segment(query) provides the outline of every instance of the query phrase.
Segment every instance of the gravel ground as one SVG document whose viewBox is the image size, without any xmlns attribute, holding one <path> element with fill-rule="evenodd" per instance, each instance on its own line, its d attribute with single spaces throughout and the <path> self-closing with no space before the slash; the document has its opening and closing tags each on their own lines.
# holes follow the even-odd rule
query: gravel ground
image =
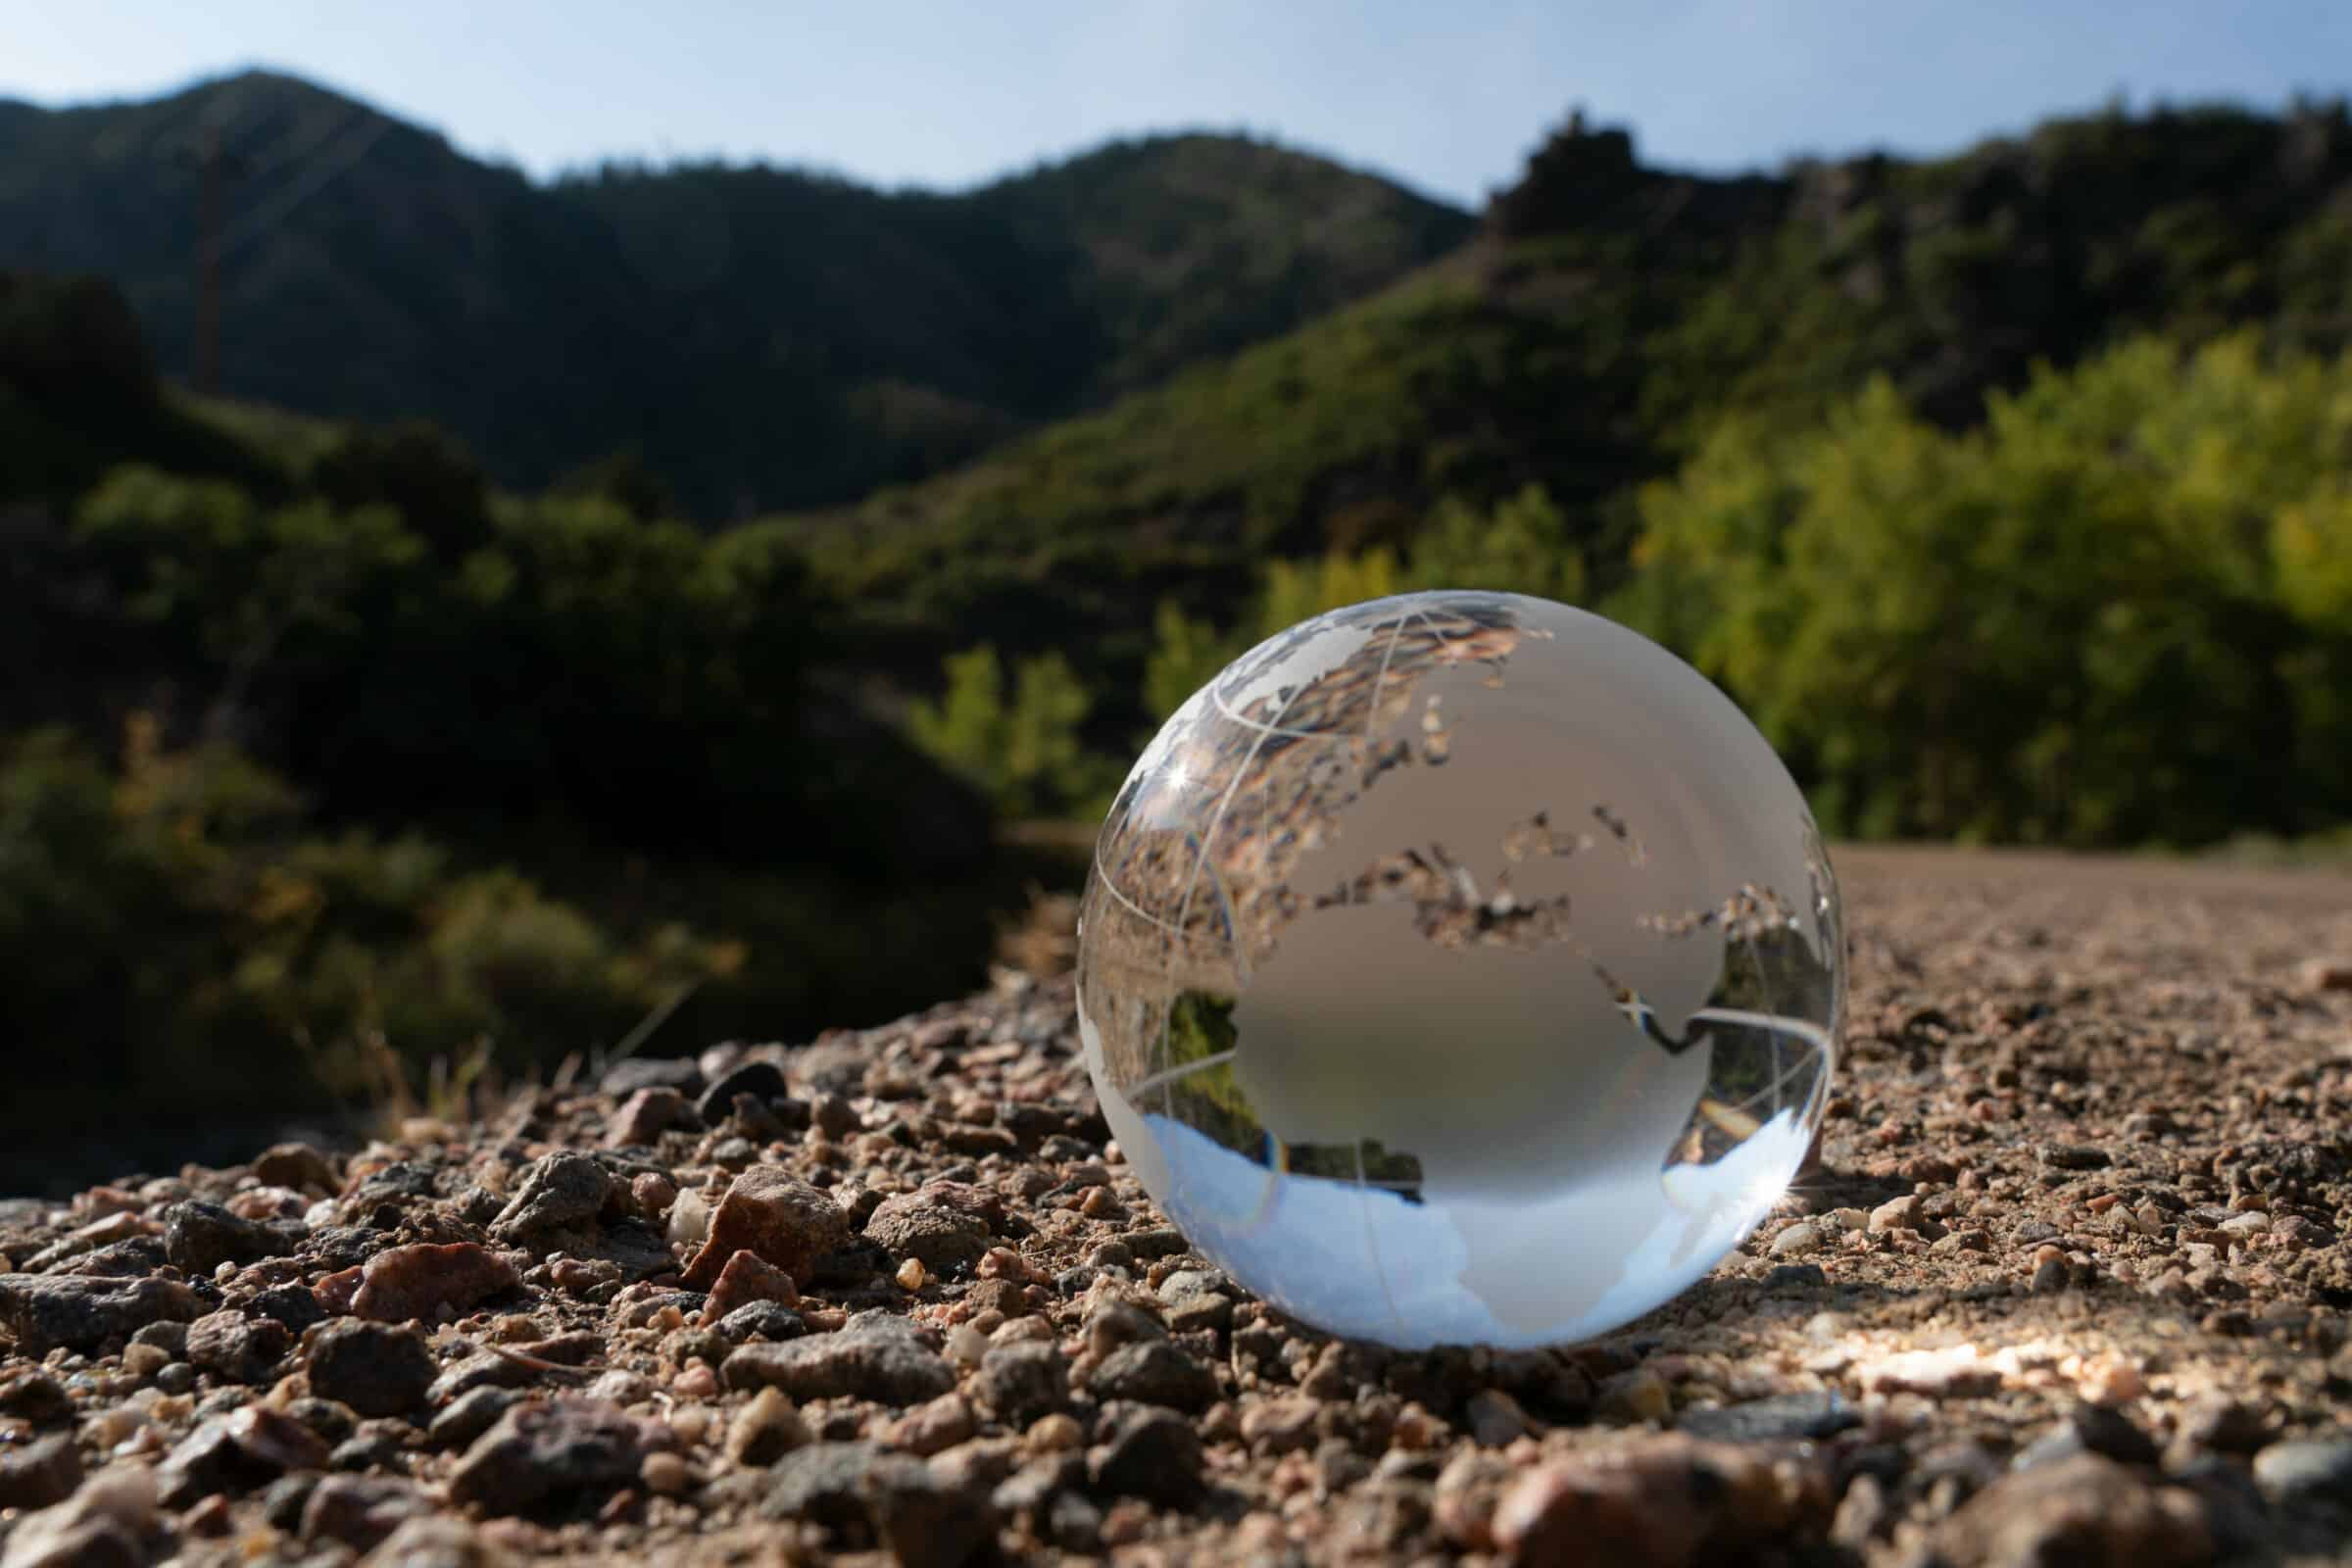
<svg viewBox="0 0 2352 1568">
<path fill-rule="evenodd" d="M 548 1555 L 690 1563 L 1109 1559 L 1135 1564 L 1456 1560 L 1598 1563 L 2054 1564 L 2338 1561 L 2352 1536 L 2352 879 L 2117 861 L 1850 851 L 1840 856 L 1855 960 L 1845 1053 L 1818 1165 L 1743 1250 L 1678 1301 L 1604 1341 L 1547 1353 L 1393 1353 L 1333 1341 L 1278 1318 L 1188 1250 L 1116 1158 L 1077 1059 L 1067 979 L 1022 980 L 880 1029 L 617 1067 L 601 1085 L 540 1091 L 477 1127 L 417 1123 L 356 1153 L 281 1144 L 241 1166 L 119 1180 L 63 1202 L 0 1201 L 0 1566 L 282 1560 L 477 1565 Z"/>
</svg>

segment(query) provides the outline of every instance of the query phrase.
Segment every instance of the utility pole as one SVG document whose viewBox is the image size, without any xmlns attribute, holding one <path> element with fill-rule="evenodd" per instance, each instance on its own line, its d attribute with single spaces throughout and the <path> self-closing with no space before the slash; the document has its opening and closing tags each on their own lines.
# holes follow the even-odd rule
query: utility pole
<svg viewBox="0 0 2352 1568">
<path fill-rule="evenodd" d="M 225 203 L 225 179 L 219 125 L 205 126 L 201 154 L 198 268 L 192 383 L 198 394 L 217 395 L 220 389 L 220 241 Z"/>
</svg>

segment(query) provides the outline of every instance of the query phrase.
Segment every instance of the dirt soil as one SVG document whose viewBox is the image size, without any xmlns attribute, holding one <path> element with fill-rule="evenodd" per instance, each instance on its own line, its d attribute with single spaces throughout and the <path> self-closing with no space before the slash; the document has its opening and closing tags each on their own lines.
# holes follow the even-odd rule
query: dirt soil
<svg viewBox="0 0 2352 1568">
<path fill-rule="evenodd" d="M 1384 1352 L 1286 1322 L 1187 1249 L 1117 1158 L 1077 1057 L 1068 979 L 1003 975 L 994 990 L 881 1028 L 616 1066 L 600 1084 L 540 1089 L 471 1126 L 416 1121 L 358 1152 L 279 1145 L 233 1168 L 119 1179 L 70 1202 L 0 1201 L 0 1566 L 291 1561 L 473 1565 L 553 1556 L 694 1563 L 988 1561 L 2067 1564 L 2339 1561 L 2352 1547 L 2352 878 L 2048 857 L 1846 851 L 1838 856 L 1854 956 L 1842 1059 L 1817 1166 L 1742 1249 L 1677 1301 L 1600 1342 L 1542 1353 Z"/>
</svg>

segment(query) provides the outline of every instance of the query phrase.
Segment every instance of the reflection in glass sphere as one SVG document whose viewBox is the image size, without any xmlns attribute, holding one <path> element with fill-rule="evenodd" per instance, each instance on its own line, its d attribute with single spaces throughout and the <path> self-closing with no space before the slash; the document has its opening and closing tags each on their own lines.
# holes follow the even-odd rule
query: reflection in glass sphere
<svg viewBox="0 0 2352 1568">
<path fill-rule="evenodd" d="M 1763 1217 L 1799 1165 L 1826 1100 L 1844 975 L 1838 897 L 1825 851 L 1799 792 L 1768 744 L 1725 696 L 1671 653 L 1611 621 L 1544 599 L 1442 591 L 1378 600 L 1316 617 L 1246 653 L 1169 719 L 1132 770 L 1102 831 L 1081 916 L 1078 1000 L 1086 1057 L 1113 1131 L 1148 1190 L 1198 1247 L 1269 1302 L 1322 1329 L 1397 1346 L 1554 1344 L 1604 1332 L 1663 1302 L 1704 1274 Z"/>
</svg>

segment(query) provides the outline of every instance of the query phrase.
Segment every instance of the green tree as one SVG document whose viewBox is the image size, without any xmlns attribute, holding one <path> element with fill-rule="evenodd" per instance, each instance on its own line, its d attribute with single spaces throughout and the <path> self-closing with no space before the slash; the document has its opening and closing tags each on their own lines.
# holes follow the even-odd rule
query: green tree
<svg viewBox="0 0 2352 1568">
<path fill-rule="evenodd" d="M 2293 832 L 2340 818 L 2352 805 L 2340 689 L 2346 647 L 2330 566 L 2343 542 L 2342 473 L 2352 463 L 2352 360 L 2268 359 L 2242 335 L 2189 353 L 2152 339 L 2129 343 L 2065 373 L 2042 368 L 2019 394 L 1992 398 L 1982 429 L 1953 435 L 1925 423 L 1882 381 L 1802 441 L 1764 441 L 1752 425 L 1726 424 L 1677 478 L 1642 493 L 1642 578 L 1620 606 L 1729 687 L 1812 780 L 1824 814 L 1846 831 L 2097 843 L 2206 840 L 2252 827 Z"/>
<path fill-rule="evenodd" d="M 1146 661 L 1144 684 L 1145 709 L 1154 717 L 1163 720 L 1211 680 L 1241 650 L 1234 635 L 1222 634 L 1207 620 L 1187 615 L 1173 600 L 1161 600 L 1154 613 L 1154 641 Z"/>
<path fill-rule="evenodd" d="M 1162 721 L 1236 657 L 1257 642 L 1330 610 L 1408 591 L 1453 588 L 1518 592 L 1571 602 L 1585 597 L 1584 564 L 1569 535 L 1567 516 L 1542 486 L 1531 484 L 1485 511 L 1451 497 L 1439 505 L 1414 536 L 1402 559 L 1385 545 L 1354 554 L 1334 552 L 1313 559 L 1269 561 L 1258 570 L 1258 587 L 1232 627 L 1221 631 L 1208 619 L 1188 614 L 1171 599 L 1156 607 L 1153 643 L 1146 659 L 1143 691 L 1146 710 Z"/>
<path fill-rule="evenodd" d="M 1095 808 L 1115 779 L 1106 760 L 1086 751 L 1080 732 L 1093 708 L 1093 698 L 1065 658 L 1057 651 L 1016 662 L 1010 693 L 1006 693 L 1004 663 L 993 646 L 984 644 L 944 660 L 945 692 L 937 702 L 917 701 L 908 711 L 909 730 L 924 749 L 982 787 L 1002 815 L 1018 818 L 1054 815 Z"/>
<path fill-rule="evenodd" d="M 1585 597 L 1584 564 L 1565 514 L 1543 486 L 1531 483 L 1485 512 L 1453 497 L 1441 502 L 1410 544 L 1403 581 L 1414 589 L 1465 588 L 1509 591 L 1572 603 Z"/>
</svg>

